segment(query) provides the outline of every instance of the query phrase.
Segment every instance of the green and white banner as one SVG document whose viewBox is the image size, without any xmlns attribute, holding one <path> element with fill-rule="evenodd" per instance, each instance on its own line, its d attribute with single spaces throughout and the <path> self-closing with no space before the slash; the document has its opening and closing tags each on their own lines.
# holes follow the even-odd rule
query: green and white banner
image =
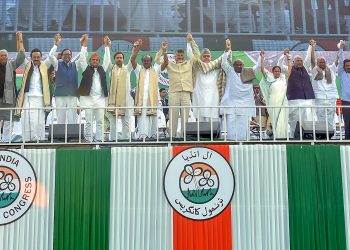
<svg viewBox="0 0 350 250">
<path fill-rule="evenodd" d="M 89 250 L 200 250 L 228 250 L 232 249 L 273 250 L 325 250 L 350 249 L 350 146 L 320 145 L 218 145 L 208 147 L 208 152 L 199 164 L 195 158 L 205 154 L 198 150 L 186 156 L 182 148 L 177 147 L 120 147 L 96 150 L 80 149 L 44 149 L 0 150 L 0 249 L 7 250 Z M 226 158 L 234 176 L 234 191 L 232 201 L 221 214 L 207 220 L 194 220 L 186 218 L 180 212 L 176 212 L 168 202 L 163 181 L 169 163 L 177 155 L 187 161 L 191 156 L 195 165 L 178 166 L 184 170 L 176 178 L 180 181 L 186 179 L 197 180 L 215 186 L 215 194 L 220 192 L 219 188 L 223 186 L 220 165 L 216 166 L 214 160 L 204 169 L 205 161 L 213 155 L 210 149 Z M 214 179 L 209 172 L 218 174 Z"/>
</svg>

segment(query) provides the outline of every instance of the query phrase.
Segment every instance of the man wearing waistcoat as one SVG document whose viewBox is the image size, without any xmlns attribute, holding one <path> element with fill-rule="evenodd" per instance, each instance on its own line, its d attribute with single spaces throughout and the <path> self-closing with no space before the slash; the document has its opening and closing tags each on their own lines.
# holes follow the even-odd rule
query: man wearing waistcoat
<svg viewBox="0 0 350 250">
<path fill-rule="evenodd" d="M 25 60 L 25 67 L 20 91 L 19 92 L 17 100 L 17 108 L 15 115 L 21 117 L 22 131 L 22 137 L 24 141 L 36 141 L 45 139 L 45 110 L 49 110 L 51 99 L 47 71 L 48 68 L 51 64 L 49 57 L 42 61 L 42 52 L 36 48 L 30 52 L 31 61 Z"/>
<path fill-rule="evenodd" d="M 78 71 L 80 56 L 77 62 L 71 62 L 72 56 L 72 51 L 69 49 L 63 49 L 61 53 L 62 60 L 57 60 L 55 55 L 57 48 L 61 42 L 61 35 L 56 33 L 55 38 L 55 43 L 52 49 L 50 49 L 54 52 L 50 54 L 50 59 L 55 71 L 55 88 L 54 93 L 56 106 L 57 124 L 72 124 L 77 122 L 77 114 L 76 110 L 77 104 L 77 97 L 76 97 L 78 85 Z M 61 108 L 68 108 L 66 109 L 59 109 Z"/>
<path fill-rule="evenodd" d="M 309 58 L 311 55 L 312 46 L 310 40 L 310 44 L 306 55 L 305 62 L 305 66 L 302 58 L 298 54 L 294 57 L 292 69 L 288 81 L 287 90 L 286 95 L 288 100 L 289 112 L 290 137 L 294 137 L 297 122 L 310 121 L 317 119 L 316 114 L 311 107 L 315 105 L 315 96 L 310 77 L 307 70 L 310 66 L 309 62 L 312 62 Z M 287 66 L 282 64 L 284 62 L 280 61 L 280 66 L 283 72 L 287 72 Z M 300 110 L 300 116 L 298 115 Z"/>
<path fill-rule="evenodd" d="M 111 115 L 109 116 L 110 124 L 110 140 L 114 141 L 117 137 L 117 126 L 116 126 L 118 117 L 121 118 L 122 124 L 122 134 L 117 138 L 124 140 L 129 139 L 130 133 L 130 119 L 132 114 L 133 108 L 125 109 L 118 109 L 118 107 L 133 107 L 133 99 L 131 95 L 130 73 L 134 70 L 130 61 L 130 59 L 127 65 L 123 65 L 124 59 L 124 54 L 121 52 L 115 52 L 114 58 L 115 64 L 110 63 L 109 66 L 108 71 L 111 74 L 109 98 L 108 99 L 108 111 Z M 109 54 L 109 47 L 105 47 L 108 51 Z"/>
<path fill-rule="evenodd" d="M 159 90 L 158 85 L 159 79 L 159 75 L 161 71 L 159 65 L 152 65 L 152 57 L 149 55 L 144 55 L 141 60 L 142 60 L 142 66 L 137 63 L 136 58 L 142 44 L 142 40 L 140 39 L 134 43 L 134 47 L 132 52 L 130 61 L 134 69 L 137 80 L 136 92 L 135 99 L 135 114 L 137 118 L 136 138 L 140 139 L 149 138 L 155 138 L 157 133 L 158 124 L 157 123 L 157 108 L 156 108 L 159 104 Z M 163 43 L 162 51 L 166 54 L 167 43 Z"/>
<path fill-rule="evenodd" d="M 17 45 L 18 53 L 15 60 L 8 60 L 8 52 L 5 50 L 0 50 L 0 108 L 14 108 L 16 103 L 17 94 L 16 87 L 16 75 L 15 71 L 24 61 L 25 57 L 25 53 L 23 45 L 22 32 L 16 32 Z M 1 138 L 1 142 L 8 142 L 11 140 L 12 130 L 10 125 L 11 115 L 11 110 L 0 110 L 0 120 L 3 120 L 3 132 Z"/>
<path fill-rule="evenodd" d="M 92 54 L 89 60 L 90 65 L 87 64 L 87 48 L 88 36 L 83 34 L 81 41 L 82 49 L 80 55 L 80 66 L 83 72 L 81 83 L 77 91 L 77 95 L 80 100 L 80 105 L 85 111 L 86 124 L 84 133 L 85 135 L 85 139 L 89 141 L 102 141 L 103 133 L 104 108 L 107 107 L 107 99 L 108 95 L 106 74 L 110 61 L 110 56 L 106 48 L 112 44 L 108 37 L 104 37 L 103 41 L 104 41 L 105 50 L 103 62 L 102 66 L 100 66 L 100 56 L 97 54 Z M 93 137 L 93 123 L 94 119 L 96 123 L 96 133 Z"/>
</svg>

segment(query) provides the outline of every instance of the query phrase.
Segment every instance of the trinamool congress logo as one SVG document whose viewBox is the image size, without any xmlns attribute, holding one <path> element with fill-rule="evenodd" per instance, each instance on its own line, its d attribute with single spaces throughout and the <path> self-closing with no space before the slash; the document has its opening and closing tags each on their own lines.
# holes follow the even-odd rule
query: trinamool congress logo
<svg viewBox="0 0 350 250">
<path fill-rule="evenodd" d="M 24 157 L 16 152 L 4 150 L 0 150 L 0 226 L 11 223 L 22 217 L 30 208 L 36 195 L 37 187 L 37 180 L 36 175 L 29 161 Z"/>
<path fill-rule="evenodd" d="M 234 175 L 233 171 L 230 165 L 220 153 L 212 149 L 204 147 L 194 147 L 185 150 L 176 155 L 169 163 L 165 173 L 163 182 L 165 194 L 170 205 L 180 214 L 188 218 L 195 220 L 204 220 L 212 218 L 220 214 L 230 202 L 233 196 L 235 186 Z"/>
</svg>

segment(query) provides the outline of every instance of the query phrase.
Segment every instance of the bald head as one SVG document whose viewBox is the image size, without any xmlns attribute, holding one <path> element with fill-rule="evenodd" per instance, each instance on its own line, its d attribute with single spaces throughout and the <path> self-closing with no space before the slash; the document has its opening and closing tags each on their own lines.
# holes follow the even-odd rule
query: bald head
<svg viewBox="0 0 350 250">
<path fill-rule="evenodd" d="M 325 57 L 318 57 L 317 60 L 317 66 L 322 69 L 325 69 L 326 67 L 326 61 Z"/>
<path fill-rule="evenodd" d="M 244 66 L 243 61 L 239 59 L 238 59 L 234 61 L 233 66 L 234 69 L 236 73 L 241 73 Z"/>
</svg>

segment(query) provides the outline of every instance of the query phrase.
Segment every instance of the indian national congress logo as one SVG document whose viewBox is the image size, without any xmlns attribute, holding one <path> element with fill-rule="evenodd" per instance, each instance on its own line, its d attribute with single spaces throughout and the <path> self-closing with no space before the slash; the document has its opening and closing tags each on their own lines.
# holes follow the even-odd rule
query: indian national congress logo
<svg viewBox="0 0 350 250">
<path fill-rule="evenodd" d="M 169 163 L 166 170 L 163 183 L 165 194 L 171 206 L 180 214 L 188 218 L 196 220 L 205 220 L 214 217 L 222 212 L 230 202 L 233 196 L 235 183 L 233 171 L 230 165 L 220 153 L 212 149 L 204 147 L 194 147 L 185 150 L 176 155 Z"/>
<path fill-rule="evenodd" d="M 3 225 L 11 223 L 23 216 L 30 208 L 34 200 L 37 189 L 37 180 L 36 175 L 29 161 L 21 155 L 12 151 L 0 150 L 0 225 Z"/>
</svg>

